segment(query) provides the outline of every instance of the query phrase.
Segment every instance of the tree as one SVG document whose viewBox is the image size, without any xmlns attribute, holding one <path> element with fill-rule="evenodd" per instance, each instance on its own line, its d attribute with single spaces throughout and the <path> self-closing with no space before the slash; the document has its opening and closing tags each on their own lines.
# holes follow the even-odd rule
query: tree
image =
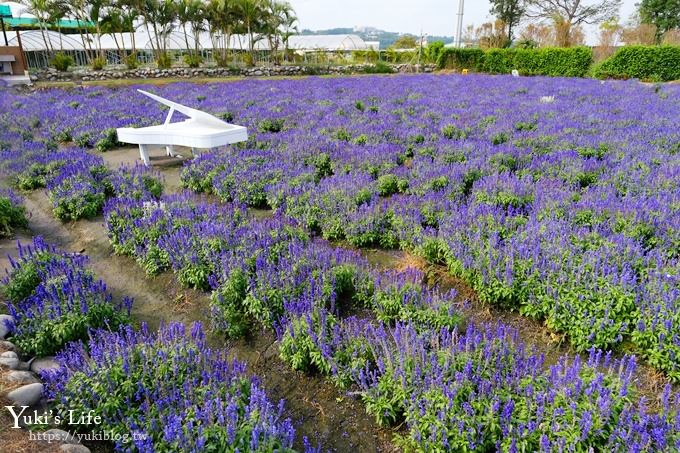
<svg viewBox="0 0 680 453">
<path fill-rule="evenodd" d="M 396 49 L 414 49 L 419 46 L 415 37 L 411 35 L 402 35 L 393 43 L 392 47 Z"/>
<path fill-rule="evenodd" d="M 622 33 L 622 27 L 617 20 L 610 20 L 602 23 L 599 28 L 600 29 L 598 46 L 594 50 L 596 57 L 596 61 L 599 61 L 612 55 L 614 52 Z"/>
<path fill-rule="evenodd" d="M 107 9 L 106 13 L 101 19 L 100 29 L 103 34 L 110 34 L 113 38 L 119 54 L 123 58 L 123 53 L 121 49 L 121 43 L 124 45 L 124 40 L 121 40 L 120 44 L 117 37 L 117 33 L 121 34 L 125 32 L 125 26 L 122 11 L 116 7 L 112 7 Z"/>
<path fill-rule="evenodd" d="M 621 0 L 600 0 L 594 3 L 577 0 L 527 0 L 527 16 L 543 20 L 551 21 L 555 26 L 557 37 L 557 44 L 564 47 L 572 45 L 572 31 L 577 31 L 579 27 L 585 24 L 596 24 L 617 17 L 621 4 Z"/>
<path fill-rule="evenodd" d="M 205 13 L 204 4 L 199 0 L 179 0 L 177 7 L 177 19 L 184 35 L 185 43 L 190 56 L 192 53 L 192 49 L 189 43 L 187 28 L 187 24 L 189 24 L 194 38 L 194 50 L 197 56 L 198 54 L 198 35 L 203 29 L 203 23 L 205 19 Z"/>
<path fill-rule="evenodd" d="M 281 24 L 281 28 L 280 32 L 284 48 L 284 58 L 287 58 L 289 51 L 289 41 L 290 37 L 299 32 L 296 23 L 299 21 L 291 5 L 285 2 L 289 9 L 287 9 L 283 17 Z"/>
<path fill-rule="evenodd" d="M 46 50 L 51 53 L 54 51 L 51 41 L 48 38 L 48 27 L 56 19 L 62 19 L 55 17 L 62 11 L 59 5 L 51 0 L 25 0 L 24 4 L 26 5 L 29 13 L 35 16 L 39 28 L 44 41 Z"/>
<path fill-rule="evenodd" d="M 485 23 L 475 29 L 475 38 L 478 43 L 480 48 L 484 49 L 497 48 L 503 48 L 508 46 L 509 40 L 505 31 L 506 27 L 503 21 L 499 19 L 492 23 L 491 22 Z"/>
<path fill-rule="evenodd" d="M 263 18 L 264 0 L 238 0 L 237 7 L 238 13 L 242 22 L 243 30 L 247 33 L 249 50 L 251 63 L 255 61 L 254 49 L 256 41 L 255 33 L 260 30 L 262 23 L 261 19 Z"/>
<path fill-rule="evenodd" d="M 507 30 L 508 44 L 511 44 L 513 40 L 513 29 L 518 26 L 521 20 L 524 16 L 526 12 L 526 5 L 525 0 L 490 0 L 491 7 L 489 12 L 493 15 L 507 26 Z"/>
<path fill-rule="evenodd" d="M 520 47 L 525 48 L 545 47 L 554 44 L 554 30 L 550 26 L 542 24 L 529 24 L 520 32 Z"/>
<path fill-rule="evenodd" d="M 667 32 L 671 30 L 680 28 L 680 0 L 642 0 L 638 5 L 640 19 L 643 24 L 650 24 L 656 26 L 656 34 L 655 38 L 657 43 L 661 42 L 663 35 Z"/>
<path fill-rule="evenodd" d="M 228 49 L 237 21 L 237 9 L 235 0 L 210 0 L 206 7 L 205 13 L 208 25 L 208 29 L 213 43 L 213 48 L 220 54 L 215 56 L 217 63 L 221 66 L 227 65 L 227 57 Z"/>
<path fill-rule="evenodd" d="M 288 40 L 292 33 L 291 30 L 295 27 L 294 25 L 297 20 L 291 5 L 287 1 L 271 0 L 265 0 L 264 6 L 262 26 L 262 31 L 267 37 L 269 45 L 270 53 L 274 62 L 278 62 L 278 50 L 281 43 L 287 48 Z"/>
<path fill-rule="evenodd" d="M 148 27 L 150 24 L 154 32 L 155 46 L 151 40 L 152 46 L 156 52 L 157 59 L 166 56 L 167 44 L 167 36 L 172 32 L 172 25 L 177 17 L 177 8 L 175 4 L 172 0 L 145 0 L 143 7 L 140 11 L 147 29 L 147 33 L 150 34 Z"/>
</svg>

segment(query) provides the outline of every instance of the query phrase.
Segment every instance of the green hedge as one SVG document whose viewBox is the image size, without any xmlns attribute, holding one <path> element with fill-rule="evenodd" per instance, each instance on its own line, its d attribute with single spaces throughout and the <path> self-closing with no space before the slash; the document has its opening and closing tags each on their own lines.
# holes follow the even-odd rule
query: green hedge
<svg viewBox="0 0 680 453">
<path fill-rule="evenodd" d="M 611 78 L 620 79 L 635 78 L 654 81 L 668 81 L 680 79 L 680 46 L 628 46 L 620 48 L 616 53 L 594 68 L 593 75 L 599 78 Z"/>
<path fill-rule="evenodd" d="M 472 71 L 479 72 L 483 71 L 485 55 L 484 51 L 478 48 L 446 48 L 441 51 L 437 62 L 439 69 L 455 69 L 457 70 L 468 69 Z"/>
<path fill-rule="evenodd" d="M 468 69 L 472 71 L 505 74 L 510 73 L 513 69 L 517 69 L 521 75 L 536 75 L 582 77 L 586 75 L 592 62 L 592 49 L 585 47 L 576 47 L 574 48 L 506 49 L 491 49 L 486 51 L 476 48 L 465 48 L 461 49 L 453 48 L 445 49 L 439 59 L 438 64 L 440 69 Z"/>
<path fill-rule="evenodd" d="M 576 47 L 572 48 L 509 49 L 491 49 L 486 52 L 484 68 L 485 72 L 505 74 L 515 69 L 522 75 L 564 76 L 569 77 L 582 77 L 586 75 L 593 61 L 592 50 L 586 47 Z"/>
</svg>

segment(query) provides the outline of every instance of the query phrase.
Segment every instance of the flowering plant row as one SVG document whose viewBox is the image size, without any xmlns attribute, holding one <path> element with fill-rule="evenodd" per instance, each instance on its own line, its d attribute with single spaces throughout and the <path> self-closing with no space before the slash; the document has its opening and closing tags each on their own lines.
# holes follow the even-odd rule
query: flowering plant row
<svg viewBox="0 0 680 453">
<path fill-rule="evenodd" d="M 204 89 L 216 94 L 200 106 L 224 112 L 253 131 L 250 141 L 241 147 L 199 157 L 183 169 L 182 182 L 186 188 L 256 207 L 269 207 L 328 240 L 341 240 L 358 247 L 402 248 L 447 266 L 453 274 L 468 281 L 482 299 L 542 320 L 552 329 L 566 335 L 579 352 L 595 347 L 612 348 L 629 341 L 653 364 L 675 380 L 680 379 L 680 326 L 674 316 L 680 292 L 680 211 L 677 207 L 680 134 L 677 109 L 680 90 L 672 86 L 650 89 L 631 83 L 601 83 L 583 80 L 421 76 L 373 83 L 370 79 L 283 81 L 261 86 L 245 83 L 222 99 L 216 86 L 179 92 L 167 87 L 166 92 L 192 103 L 195 92 Z M 264 118 L 282 123 L 278 129 L 259 127 Z M 253 99 L 269 99 L 255 105 Z M 276 97 L 263 94 L 272 89 Z"/>
<path fill-rule="evenodd" d="M 2 291 L 9 300 L 8 309 L 14 320 L 12 328 L 13 334 L 12 340 L 24 354 L 31 356 L 51 355 L 60 350 L 69 342 L 87 339 L 89 330 L 101 328 L 115 329 L 130 322 L 131 299 L 126 298 L 120 302 L 114 302 L 103 281 L 96 279 L 91 272 L 85 268 L 86 257 L 57 251 L 40 237 L 35 237 L 31 245 L 26 246 L 19 244 L 19 258 L 11 261 L 12 269 L 2 281 Z"/>
<path fill-rule="evenodd" d="M 113 196 L 126 196 L 148 199 L 158 198 L 162 191 L 162 183 L 160 174 L 144 166 L 122 166 L 117 170 L 109 170 L 101 157 L 92 155 L 79 148 L 69 147 L 58 150 L 57 146 L 39 141 L 26 140 L 20 135 L 13 134 L 12 128 L 0 132 L 0 143 L 5 138 L 8 150 L 0 151 L 3 159 L 0 169 L 17 188 L 23 190 L 33 190 L 46 187 L 49 198 L 53 205 L 53 215 L 62 221 L 91 218 L 101 213 L 105 200 Z"/>
<path fill-rule="evenodd" d="M 137 332 L 130 324 L 131 299 L 126 298 L 120 303 L 114 303 L 103 282 L 86 269 L 87 256 L 61 252 L 36 236 L 30 245 L 19 244 L 19 258 L 11 261 L 12 268 L 2 283 L 2 292 L 9 300 L 8 308 L 12 319 L 12 340 L 24 354 L 41 356 L 57 353 L 59 368 L 42 372 L 46 387 L 46 396 L 54 402 L 52 409 L 57 414 L 90 414 L 102 421 L 98 427 L 114 442 L 116 451 L 160 452 L 195 451 L 291 452 L 295 431 L 290 420 L 283 418 L 283 399 L 276 406 L 269 400 L 255 377 L 247 377 L 244 364 L 227 358 L 227 351 L 207 347 L 201 324 L 194 324 L 188 333 L 182 324 L 174 323 L 151 333 L 145 324 Z M 305 439 L 306 451 L 317 451 Z M 92 429 L 87 424 L 81 429 Z"/>
<path fill-rule="evenodd" d="M 452 297 L 445 297 L 436 290 L 424 287 L 422 274 L 398 275 L 375 274 L 357 253 L 333 248 L 323 241 L 310 238 L 306 232 L 294 223 L 278 218 L 260 220 L 250 217 L 244 207 L 233 204 L 216 205 L 187 193 L 161 198 L 160 202 L 142 202 L 132 199 L 113 199 L 106 204 L 105 213 L 109 236 L 116 252 L 134 257 L 150 275 L 171 268 L 182 285 L 205 290 L 212 289 L 212 307 L 215 326 L 233 336 L 243 335 L 254 323 L 271 328 L 281 323 L 286 304 L 305 293 L 310 297 L 314 306 L 326 307 L 336 314 L 363 308 L 374 308 L 381 319 L 391 322 L 419 317 L 425 324 L 454 326 L 459 318 L 453 309 Z M 437 306 L 436 315 L 423 313 Z"/>
<path fill-rule="evenodd" d="M 208 348 L 200 323 L 188 329 L 180 323 L 171 323 L 152 333 L 145 324 L 137 331 L 128 326 L 118 332 L 96 331 L 87 343 L 73 343 L 56 357 L 63 367 L 45 374 L 48 394 L 55 398 L 57 412 L 75 410 L 101 417 L 102 423 L 98 428 L 108 433 L 115 442 L 116 451 L 161 452 L 291 452 L 295 431 L 290 420 L 283 418 L 283 399 L 277 406 L 270 402 L 256 378 L 248 377 L 243 363 L 229 360 L 225 351 Z"/>
<path fill-rule="evenodd" d="M 156 243 L 181 281 L 183 266 L 206 266 L 207 279 L 213 289 L 213 325 L 231 335 L 241 335 L 256 322 L 276 329 L 281 358 L 295 369 L 328 375 L 339 387 L 356 389 L 379 424 L 389 426 L 405 423 L 408 429 L 396 439 L 405 449 L 419 451 L 521 451 L 547 451 L 594 448 L 608 450 L 627 445 L 635 451 L 662 451 L 680 447 L 678 406 L 668 387 L 661 412 L 648 412 L 638 398 L 631 377 L 636 365 L 631 357 L 616 361 L 594 350 L 586 363 L 563 356 L 556 365 L 546 368 L 540 355 L 526 348 L 513 330 L 499 325 L 459 330 L 460 319 L 452 302 L 453 295 L 425 287 L 422 274 L 416 271 L 377 272 L 355 254 L 333 249 L 329 244 L 308 237 L 284 219 L 259 220 L 248 217 L 238 205 L 215 205 L 183 193 L 152 204 L 129 200 L 114 200 L 107 205 L 107 223 L 114 246 L 140 259 Z M 151 240 L 146 235 L 149 231 L 163 239 Z"/>
</svg>

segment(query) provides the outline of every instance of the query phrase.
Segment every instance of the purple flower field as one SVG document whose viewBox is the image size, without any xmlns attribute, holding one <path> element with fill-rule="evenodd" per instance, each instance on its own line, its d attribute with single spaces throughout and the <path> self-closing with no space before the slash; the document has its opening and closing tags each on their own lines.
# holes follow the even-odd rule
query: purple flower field
<svg viewBox="0 0 680 453">
<path fill-rule="evenodd" d="M 162 96 L 248 127 L 250 141 L 187 161 L 181 171 L 182 194 L 162 196 L 162 178 L 154 170 L 130 166 L 108 171 L 100 157 L 85 150 L 110 148 L 110 128 L 160 123 L 165 112 L 130 88 L 47 89 L 24 94 L 0 91 L 12 115 L 0 112 L 0 174 L 18 190 L 46 189 L 60 221 L 103 215 L 114 252 L 133 258 L 149 276 L 172 271 L 180 285 L 211 293 L 211 329 L 233 339 L 256 329 L 275 330 L 281 359 L 295 370 L 324 375 L 337 386 L 359 396 L 380 427 L 397 427 L 394 443 L 405 451 L 677 451 L 680 447 L 680 402 L 669 384 L 658 397 L 661 402 L 649 411 L 635 384 L 636 356 L 662 372 L 671 383 L 680 378 L 680 86 L 575 79 L 478 76 L 415 75 L 392 77 L 316 78 L 204 84 L 177 83 L 152 88 Z M 295 428 L 253 382 L 244 396 L 217 384 L 212 376 L 223 375 L 245 390 L 243 369 L 225 362 L 202 342 L 199 325 L 187 336 L 179 325 L 157 333 L 124 331 L 93 336 L 91 362 L 81 346 L 70 345 L 63 353 L 83 366 L 53 377 L 54 386 L 77 395 L 79 386 L 108 381 L 119 364 L 109 360 L 114 347 L 124 366 L 138 367 L 140 402 L 145 391 L 159 397 L 155 412 L 143 405 L 140 415 L 110 414 L 110 425 L 151 429 L 161 423 L 173 432 L 149 433 L 151 442 L 134 446 L 141 451 L 172 451 L 172 445 L 200 450 L 205 441 L 235 443 L 234 428 L 243 435 L 238 451 L 283 451 L 291 446 Z M 576 352 L 550 365 L 513 330 L 501 324 L 477 325 L 459 312 L 455 293 L 429 286 L 423 271 L 380 271 L 347 245 L 357 248 L 401 249 L 442 267 L 469 285 L 483 302 L 539 320 L 566 339 Z M 165 336 L 198 363 L 190 369 L 201 389 L 186 389 L 192 401 L 180 401 L 167 385 L 153 388 L 152 358 L 135 354 L 157 344 Z M 257 429 L 250 433 L 238 418 L 219 421 L 209 437 L 198 430 L 235 404 L 258 410 Z M 205 391 L 214 396 L 209 412 L 184 419 L 177 414 L 205 401 Z M 271 219 L 252 215 L 250 208 L 273 210 Z M 77 403 L 90 408 L 97 398 Z"/>
</svg>

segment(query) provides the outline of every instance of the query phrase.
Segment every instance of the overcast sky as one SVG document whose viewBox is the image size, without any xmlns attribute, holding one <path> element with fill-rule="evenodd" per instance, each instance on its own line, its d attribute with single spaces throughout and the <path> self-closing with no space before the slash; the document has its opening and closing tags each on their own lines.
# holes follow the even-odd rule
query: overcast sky
<svg viewBox="0 0 680 453">
<path fill-rule="evenodd" d="M 315 30 L 341 27 L 370 26 L 389 31 L 418 34 L 422 31 L 430 35 L 451 36 L 455 35 L 456 19 L 459 0 L 293 0 L 289 0 L 298 15 L 301 29 L 305 28 Z M 465 4 L 464 25 L 473 23 L 477 25 L 490 20 L 488 0 L 466 0 Z M 620 16 L 624 23 L 633 11 L 636 0 L 624 0 Z"/>
</svg>

